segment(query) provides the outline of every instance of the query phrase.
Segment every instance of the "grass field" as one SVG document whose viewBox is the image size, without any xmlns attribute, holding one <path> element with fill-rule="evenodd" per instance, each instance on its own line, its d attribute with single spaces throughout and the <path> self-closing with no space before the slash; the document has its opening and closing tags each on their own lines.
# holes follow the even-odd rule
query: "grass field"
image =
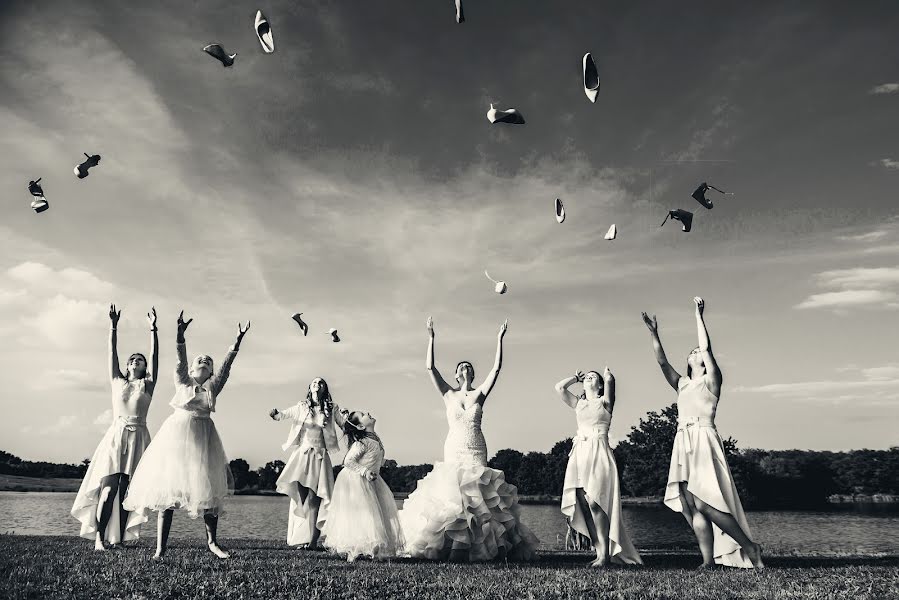
<svg viewBox="0 0 899 600">
<path fill-rule="evenodd" d="M 0 593 L 10 598 L 217 598 L 291 598 L 314 599 L 348 598 L 483 599 L 541 598 L 554 599 L 583 598 L 682 598 L 699 599 L 748 598 L 752 599 L 899 598 L 899 557 L 769 557 L 764 571 L 720 569 L 708 572 L 697 572 L 698 554 L 646 554 L 644 568 L 614 567 L 604 571 L 587 569 L 588 556 L 569 553 L 546 553 L 537 564 L 451 564 L 409 560 L 347 563 L 338 557 L 288 548 L 283 542 L 225 539 L 221 543 L 232 552 L 232 559 L 222 562 L 211 555 L 199 540 L 173 540 L 163 563 L 151 561 L 152 541 L 144 539 L 129 548 L 93 553 L 90 542 L 79 538 L 0 535 Z"/>
<path fill-rule="evenodd" d="M 0 474 L 0 491 L 36 492 L 77 492 L 81 483 L 81 479 L 63 478 L 44 478 L 17 476 L 4 474 Z"/>
</svg>

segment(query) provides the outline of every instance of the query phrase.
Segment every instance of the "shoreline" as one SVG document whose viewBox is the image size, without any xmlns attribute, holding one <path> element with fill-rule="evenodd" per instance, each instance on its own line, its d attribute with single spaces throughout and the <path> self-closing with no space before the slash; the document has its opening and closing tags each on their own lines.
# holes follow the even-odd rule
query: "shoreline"
<svg viewBox="0 0 899 600">
<path fill-rule="evenodd" d="M 26 493 L 33 492 L 76 493 L 80 487 L 81 479 L 65 478 L 41 478 L 0 474 L 0 492 L 15 492 Z M 828 497 L 826 502 L 821 506 L 836 505 L 899 505 L 899 495 L 893 494 L 835 494 Z M 558 505 L 561 501 L 561 496 L 520 494 L 517 499 L 521 505 Z M 622 496 L 621 503 L 626 506 L 650 506 L 663 504 L 663 496 L 646 496 L 640 497 Z M 274 490 L 243 489 L 234 491 L 235 496 L 286 496 Z M 409 492 L 394 492 L 394 499 L 404 500 L 409 496 Z M 781 507 L 776 509 L 758 509 L 761 510 L 802 510 L 800 507 Z"/>
</svg>

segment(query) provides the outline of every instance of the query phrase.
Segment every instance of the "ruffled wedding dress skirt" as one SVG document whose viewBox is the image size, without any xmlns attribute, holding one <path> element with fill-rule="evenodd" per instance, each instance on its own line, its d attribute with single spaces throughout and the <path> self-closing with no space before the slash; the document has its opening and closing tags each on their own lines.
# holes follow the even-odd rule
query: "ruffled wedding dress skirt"
<svg viewBox="0 0 899 600">
<path fill-rule="evenodd" d="M 393 557 L 402 553 L 405 543 L 396 505 L 392 492 L 379 475 L 373 482 L 345 469 L 338 475 L 334 488 L 328 518 L 322 531 L 324 546 L 333 552 L 354 556 L 366 556 L 376 558 Z"/>
</svg>

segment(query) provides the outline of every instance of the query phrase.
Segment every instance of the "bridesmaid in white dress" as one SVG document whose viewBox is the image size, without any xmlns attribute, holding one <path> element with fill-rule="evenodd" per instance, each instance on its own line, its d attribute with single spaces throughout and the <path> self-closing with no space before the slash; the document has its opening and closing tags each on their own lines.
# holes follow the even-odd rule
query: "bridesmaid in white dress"
<svg viewBox="0 0 899 600">
<path fill-rule="evenodd" d="M 157 528 L 157 547 L 154 559 L 161 559 L 166 550 L 174 509 L 183 509 L 194 519 L 202 514 L 206 528 L 208 549 L 219 558 L 226 559 L 230 556 L 217 544 L 217 524 L 225 499 L 233 489 L 233 480 L 226 454 L 212 417 L 218 397 L 223 391 L 242 340 L 250 325 L 245 328 L 238 324 L 239 333 L 217 374 L 212 359 L 209 355 L 198 355 L 188 368 L 184 333 L 192 320 L 183 321 L 183 310 L 179 316 L 176 342 L 175 393 L 170 405 L 175 410 L 164 422 L 135 472 L 125 504 L 126 509 L 134 511 L 128 524 L 147 522 L 149 510 L 158 511 Z"/>
<path fill-rule="evenodd" d="M 319 550 L 318 541 L 326 519 L 334 485 L 333 467 L 328 453 L 340 451 L 335 425 L 342 428 L 345 420 L 340 407 L 333 402 L 326 381 L 316 377 L 310 384 L 305 398 L 292 407 L 284 409 L 272 409 L 268 416 L 277 421 L 288 419 L 293 422 L 286 441 L 282 446 L 282 451 L 293 450 L 276 483 L 277 491 L 291 497 L 287 541 L 289 545 L 297 545 L 303 549 Z"/>
<path fill-rule="evenodd" d="M 585 374 L 579 371 L 574 376 L 561 381 L 554 387 L 564 403 L 575 410 L 578 426 L 569 458 L 565 475 L 561 509 L 573 529 L 592 541 L 597 557 L 590 566 L 606 566 L 613 562 L 621 564 L 642 564 L 642 560 L 630 540 L 625 528 L 620 499 L 620 490 L 617 466 L 608 438 L 615 401 L 615 380 L 607 366 L 601 378 L 597 371 L 590 371 Z M 583 382 L 584 394 L 579 398 L 566 389 L 576 382 Z"/>
<path fill-rule="evenodd" d="M 325 538 L 324 544 L 331 552 L 346 555 L 349 563 L 361 556 L 378 559 L 391 558 L 402 552 L 404 541 L 395 501 L 391 490 L 380 476 L 385 454 L 383 444 L 374 429 L 376 421 L 370 414 L 356 411 L 348 415 L 343 428 L 351 444 L 343 462 L 343 469 L 338 476 L 334 488 L 330 512 L 322 532 Z"/>
<path fill-rule="evenodd" d="M 110 353 L 113 421 L 94 452 L 70 513 L 81 522 L 80 536 L 95 540 L 95 550 L 106 550 L 105 543 L 116 544 L 139 537 L 139 523 L 126 528 L 129 513 L 121 506 L 128 490 L 130 479 L 151 439 L 146 424 L 146 420 L 158 374 L 158 338 L 155 307 L 147 316 L 151 333 L 151 360 L 149 370 L 146 357 L 139 353 L 132 354 L 126 364 L 126 376 L 121 373 L 117 351 L 117 326 L 121 313 L 111 304 L 109 315 L 111 322 L 109 343 Z"/>
<path fill-rule="evenodd" d="M 515 560 L 533 560 L 540 541 L 520 521 L 517 488 L 506 482 L 504 472 L 487 467 L 487 447 L 481 428 L 483 406 L 498 377 L 502 361 L 502 341 L 508 325 L 504 322 L 499 330 L 495 363 L 485 382 L 475 388 L 471 385 L 475 373 L 470 362 L 460 362 L 456 369 L 457 389 L 446 383 L 434 365 L 434 338 L 433 323 L 429 317 L 427 325 L 429 336 L 427 367 L 433 382 L 444 401 L 449 430 L 444 447 L 444 461 L 436 463 L 432 471 L 419 482 L 404 504 L 400 517 L 407 542 L 406 549 L 411 556 L 435 560 L 484 561 L 500 558 Z"/>
<path fill-rule="evenodd" d="M 715 418 L 722 382 L 722 375 L 712 352 L 710 341 L 703 317 L 704 300 L 694 297 L 699 346 L 688 355 L 687 376 L 681 376 L 668 362 L 659 337 L 656 317 L 641 313 L 650 332 L 656 358 L 667 381 L 677 392 L 678 428 L 674 442 L 664 503 L 674 511 L 682 513 L 695 532 L 703 558 L 702 568 L 711 568 L 717 564 L 743 568 L 763 568 L 761 546 L 754 542 L 727 462 L 722 441 L 715 426 Z"/>
</svg>

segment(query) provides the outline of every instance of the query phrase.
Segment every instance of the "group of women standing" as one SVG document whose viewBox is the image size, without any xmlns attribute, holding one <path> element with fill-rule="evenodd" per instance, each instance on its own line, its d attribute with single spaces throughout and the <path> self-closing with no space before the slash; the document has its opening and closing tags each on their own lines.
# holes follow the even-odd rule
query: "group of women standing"
<svg viewBox="0 0 899 600">
<path fill-rule="evenodd" d="M 291 452 L 275 487 L 290 498 L 287 540 L 290 545 L 345 554 L 350 562 L 360 556 L 382 558 L 403 555 L 436 560 L 483 561 L 495 559 L 534 560 L 539 541 L 521 521 L 516 487 L 505 480 L 504 472 L 487 466 L 487 448 L 481 427 L 484 405 L 501 371 L 505 321 L 498 331 L 495 363 L 482 384 L 474 386 L 474 368 L 467 360 L 457 364 L 451 386 L 435 367 L 433 321 L 428 318 L 427 370 L 445 406 L 449 431 L 444 444 L 444 458 L 419 483 L 398 512 L 391 491 L 379 474 L 384 458 L 384 446 L 374 429 L 376 421 L 368 412 L 342 410 L 332 399 L 326 381 L 316 377 L 296 406 L 269 411 L 272 419 L 292 422 L 283 450 Z M 184 335 L 192 320 L 178 319 L 174 409 L 151 443 L 145 420 L 156 381 L 158 356 L 155 310 L 148 314 L 152 337 L 151 366 L 142 354 L 130 355 L 126 374 L 120 373 L 116 349 L 116 326 L 120 314 L 112 306 L 110 338 L 114 420 L 94 454 L 71 513 L 82 522 L 81 536 L 94 539 L 97 550 L 136 537 L 150 510 L 159 511 L 156 559 L 163 556 L 174 509 L 185 509 L 192 518 L 204 515 L 209 550 L 223 559 L 229 556 L 216 542 L 217 525 L 224 499 L 233 487 L 227 458 L 211 417 L 247 330 L 242 326 L 218 373 L 214 374 L 212 357 L 200 354 L 188 367 Z M 681 376 L 668 362 L 659 338 L 656 319 L 643 313 L 658 362 L 669 384 L 678 392 L 678 429 L 672 453 L 664 504 L 683 514 L 697 536 L 705 568 L 718 564 L 762 568 L 761 547 L 753 541 L 714 422 L 722 381 L 703 318 L 704 301 L 695 297 L 699 346 L 688 356 L 686 376 Z M 575 411 L 578 427 L 565 475 L 561 509 L 572 528 L 590 540 L 596 551 L 594 566 L 643 563 L 624 526 L 617 469 L 607 437 L 615 404 L 615 379 L 608 368 L 603 371 L 578 372 L 555 386 L 563 402 Z M 349 443 L 342 470 L 335 481 L 329 453 L 338 451 L 341 436 Z M 577 397 L 568 388 L 579 382 L 584 392 Z"/>
</svg>

